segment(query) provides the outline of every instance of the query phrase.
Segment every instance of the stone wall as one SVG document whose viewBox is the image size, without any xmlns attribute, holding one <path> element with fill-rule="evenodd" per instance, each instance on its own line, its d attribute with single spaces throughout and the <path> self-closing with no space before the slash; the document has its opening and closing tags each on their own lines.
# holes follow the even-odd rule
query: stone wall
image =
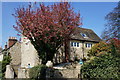
<svg viewBox="0 0 120 80">
<path fill-rule="evenodd" d="M 29 69 L 25 69 L 19 68 L 18 71 L 18 78 L 29 78 Z"/>
<path fill-rule="evenodd" d="M 91 43 L 93 47 L 95 43 L 96 44 L 97 43 L 91 42 L 84 42 L 75 40 L 71 40 L 70 42 L 70 46 L 69 59 L 71 61 L 75 61 L 75 59 L 78 59 L 79 61 L 79 59 L 84 57 L 87 58 L 88 56 L 87 57 L 88 52 L 91 48 L 92 47 L 86 48 L 86 43 Z M 56 63 L 61 63 L 65 61 L 65 51 L 63 45 L 54 56 L 53 61 L 54 65 Z M 79 43 L 79 47 L 75 47 L 71 46 L 71 42 L 78 42 Z"/>
<path fill-rule="evenodd" d="M 55 68 L 51 69 L 52 68 L 48 69 L 47 69 L 46 73 L 46 77 L 49 78 L 80 78 L 80 69 L 81 65 L 79 64 L 77 64 L 75 68 L 69 68 L 71 69 L 65 68 L 61 68 L 53 69 Z"/>
<path fill-rule="evenodd" d="M 6 66 L 5 78 L 14 78 L 14 72 L 11 66 L 9 65 Z"/>
<path fill-rule="evenodd" d="M 56 64 L 57 63 L 61 63 L 65 61 L 65 57 L 64 48 L 62 45 L 61 49 L 60 47 L 57 53 L 56 52 L 53 59 L 53 63 Z"/>
<path fill-rule="evenodd" d="M 30 39 L 29 41 L 26 37 L 22 37 L 21 40 L 21 53 L 22 51 L 21 58 L 21 67 L 28 68 L 29 67 L 33 67 L 39 64 L 40 64 L 40 60 L 39 60 L 37 51 L 36 50 L 32 44 L 31 45 Z"/>
<path fill-rule="evenodd" d="M 93 47 L 95 43 L 93 42 L 85 42 L 73 40 L 70 42 L 78 42 L 79 43 L 79 47 L 73 47 L 70 45 L 71 46 L 70 49 L 70 59 L 74 61 L 76 57 L 77 58 L 79 59 L 84 57 L 87 58 L 88 56 L 87 57 L 88 52 L 91 48 L 92 47 L 87 48 L 86 45 L 86 43 L 91 43 Z"/>
<path fill-rule="evenodd" d="M 10 55 L 12 60 L 11 63 L 11 65 L 20 65 L 21 63 L 21 43 L 20 42 L 16 42 L 9 50 Z"/>
<path fill-rule="evenodd" d="M 88 51 L 92 48 L 90 47 L 91 48 L 86 48 L 86 44 L 85 46 L 86 43 L 91 43 L 93 47 L 96 43 L 92 42 L 85 42 L 84 45 L 84 57 L 88 58 L 87 53 L 88 55 Z"/>
</svg>

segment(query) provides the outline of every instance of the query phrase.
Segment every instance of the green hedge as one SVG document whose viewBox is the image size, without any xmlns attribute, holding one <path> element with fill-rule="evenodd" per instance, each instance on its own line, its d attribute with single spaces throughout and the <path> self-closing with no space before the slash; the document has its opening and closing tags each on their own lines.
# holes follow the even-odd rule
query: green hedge
<svg viewBox="0 0 120 80">
<path fill-rule="evenodd" d="M 102 55 L 98 57 L 94 57 L 96 58 L 91 61 L 84 64 L 81 68 L 81 74 L 82 78 L 114 78 L 119 80 L 120 78 L 120 58 L 110 54 L 111 53 L 103 55 Z"/>
<path fill-rule="evenodd" d="M 46 68 L 48 68 L 44 65 L 39 65 L 37 66 L 36 66 L 30 69 L 29 74 L 30 78 L 33 80 L 38 80 L 40 78 L 45 78 L 46 76 Z"/>
</svg>

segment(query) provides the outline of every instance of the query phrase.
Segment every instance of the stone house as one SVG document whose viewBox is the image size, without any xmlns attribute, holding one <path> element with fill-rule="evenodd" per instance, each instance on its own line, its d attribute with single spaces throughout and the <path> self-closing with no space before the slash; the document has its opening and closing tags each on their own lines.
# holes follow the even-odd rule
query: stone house
<svg viewBox="0 0 120 80">
<path fill-rule="evenodd" d="M 69 60 L 71 61 L 75 61 L 73 60 L 78 59 L 79 60 L 81 58 L 87 58 L 88 51 L 90 50 L 93 45 L 101 41 L 101 39 L 96 35 L 94 31 L 90 29 L 83 28 L 77 27 L 79 28 L 76 28 L 74 32 L 73 33 L 72 35 L 71 33 L 71 37 L 69 45 Z M 65 58 L 64 47 L 62 46 L 59 50 L 59 52 L 55 54 L 54 61 L 55 63 L 59 63 L 63 62 Z"/>
<path fill-rule="evenodd" d="M 10 37 L 8 41 L 8 45 L 5 45 L 5 49 L 2 51 L 4 55 L 5 53 L 10 54 L 12 60 L 10 64 L 11 68 L 13 69 L 12 73 L 14 73 L 14 76 L 10 75 L 7 75 L 6 78 L 12 78 L 8 76 L 10 76 L 19 78 L 24 78 L 28 78 L 28 76 L 26 77 L 25 72 L 26 69 L 32 67 L 37 66 L 35 65 L 41 64 L 41 60 L 39 59 L 38 54 L 36 50 L 32 44 L 31 44 L 30 40 L 23 36 L 21 36 L 21 41 L 19 41 L 15 38 L 14 37 Z M 80 27 L 76 28 L 74 32 L 71 36 L 71 37 L 69 45 L 69 61 L 75 61 L 73 60 L 82 58 L 86 57 L 87 59 L 87 55 L 89 48 L 90 50 L 92 46 L 97 43 L 101 41 L 101 40 L 91 29 L 79 28 Z M 61 63 L 65 61 L 64 44 L 63 45 L 54 56 L 53 62 L 54 64 L 59 63 Z M 7 69 L 9 71 L 10 71 L 8 67 Z M 8 72 L 6 71 L 6 73 L 10 73 Z"/>
<path fill-rule="evenodd" d="M 16 77 L 25 78 L 27 77 L 23 77 L 22 74 L 22 70 L 25 70 L 23 69 L 30 67 L 28 66 L 33 67 L 39 64 L 40 60 L 39 62 L 39 59 L 37 55 L 37 52 L 34 47 L 26 37 L 21 37 L 21 41 L 19 41 L 14 37 L 9 37 L 8 42 L 9 43 L 5 45 L 5 49 L 3 51 L 2 49 L 2 54 L 5 55 L 10 55 L 11 57 L 11 59 L 10 66 L 6 66 L 6 73 L 5 77 L 8 78 L 14 78 Z M 10 74 L 14 73 L 14 76 Z"/>
</svg>

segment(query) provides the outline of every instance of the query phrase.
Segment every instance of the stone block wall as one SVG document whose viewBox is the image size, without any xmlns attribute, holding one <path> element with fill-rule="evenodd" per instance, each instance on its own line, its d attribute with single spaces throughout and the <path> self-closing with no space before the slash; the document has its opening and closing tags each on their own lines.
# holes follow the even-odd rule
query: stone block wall
<svg viewBox="0 0 120 80">
<path fill-rule="evenodd" d="M 6 66 L 5 78 L 14 78 L 14 72 L 11 66 L 10 65 L 6 65 Z"/>
<path fill-rule="evenodd" d="M 21 41 L 22 39 L 21 44 L 21 53 L 22 51 L 21 58 L 21 67 L 28 68 L 29 67 L 33 67 L 39 64 L 40 64 L 40 62 L 37 51 L 36 50 L 32 44 L 31 44 L 30 40 L 26 39 L 26 37 L 22 37 Z"/>
<path fill-rule="evenodd" d="M 29 69 L 25 69 L 19 68 L 18 71 L 18 78 L 29 78 Z"/>
<path fill-rule="evenodd" d="M 16 42 L 15 45 L 12 46 L 9 50 L 10 55 L 12 60 L 11 63 L 11 65 L 20 65 L 21 63 L 21 43 L 20 42 Z"/>
<path fill-rule="evenodd" d="M 76 68 L 66 69 L 68 68 L 64 69 L 66 68 L 62 69 L 53 69 L 55 68 L 51 69 L 47 69 L 46 73 L 46 77 L 49 78 L 80 78 L 80 69 L 81 65 L 79 63 L 78 65 L 77 63 Z"/>
<path fill-rule="evenodd" d="M 91 43 L 93 47 L 95 43 L 96 44 L 97 43 L 91 42 L 84 42 L 75 40 L 71 40 L 70 42 L 70 46 L 69 59 L 71 61 L 75 61 L 75 59 L 78 59 L 79 61 L 79 59 L 84 57 L 87 58 L 88 58 L 87 53 L 88 55 L 88 51 L 92 48 L 90 47 L 86 47 L 86 43 Z M 54 65 L 56 63 L 61 63 L 65 61 L 65 51 L 63 45 L 54 56 L 53 61 Z M 79 43 L 79 47 L 77 47 L 71 46 L 71 42 L 78 42 Z"/>
</svg>

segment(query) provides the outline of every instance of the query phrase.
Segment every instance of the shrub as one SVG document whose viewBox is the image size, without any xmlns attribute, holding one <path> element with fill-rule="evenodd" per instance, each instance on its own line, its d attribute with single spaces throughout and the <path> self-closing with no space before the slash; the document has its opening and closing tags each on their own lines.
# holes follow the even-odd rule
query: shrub
<svg viewBox="0 0 120 80">
<path fill-rule="evenodd" d="M 11 60 L 11 57 L 8 55 L 4 55 L 2 63 L 2 69 L 3 77 L 4 77 L 6 69 L 6 65 L 10 65 L 9 64 Z"/>
<path fill-rule="evenodd" d="M 120 78 L 120 67 L 119 69 L 120 65 L 119 67 L 120 61 L 119 57 L 117 57 L 113 55 L 109 54 L 111 53 L 107 54 L 107 53 L 98 57 L 96 57 L 92 60 L 90 62 L 86 62 L 81 68 L 81 74 L 82 78 L 107 78 L 105 79 L 110 78 L 114 78 L 119 80 Z"/>
<path fill-rule="evenodd" d="M 108 53 L 111 53 L 111 48 L 109 44 L 104 42 L 98 42 L 100 43 L 96 44 L 89 50 L 88 55 L 89 56 L 99 56 L 101 52 L 102 54 L 106 52 Z"/>
<path fill-rule="evenodd" d="M 46 68 L 48 68 L 44 65 L 39 65 L 37 66 L 36 66 L 30 69 L 29 73 L 29 77 L 34 80 L 37 79 L 41 78 L 45 78 L 46 76 Z"/>
</svg>

